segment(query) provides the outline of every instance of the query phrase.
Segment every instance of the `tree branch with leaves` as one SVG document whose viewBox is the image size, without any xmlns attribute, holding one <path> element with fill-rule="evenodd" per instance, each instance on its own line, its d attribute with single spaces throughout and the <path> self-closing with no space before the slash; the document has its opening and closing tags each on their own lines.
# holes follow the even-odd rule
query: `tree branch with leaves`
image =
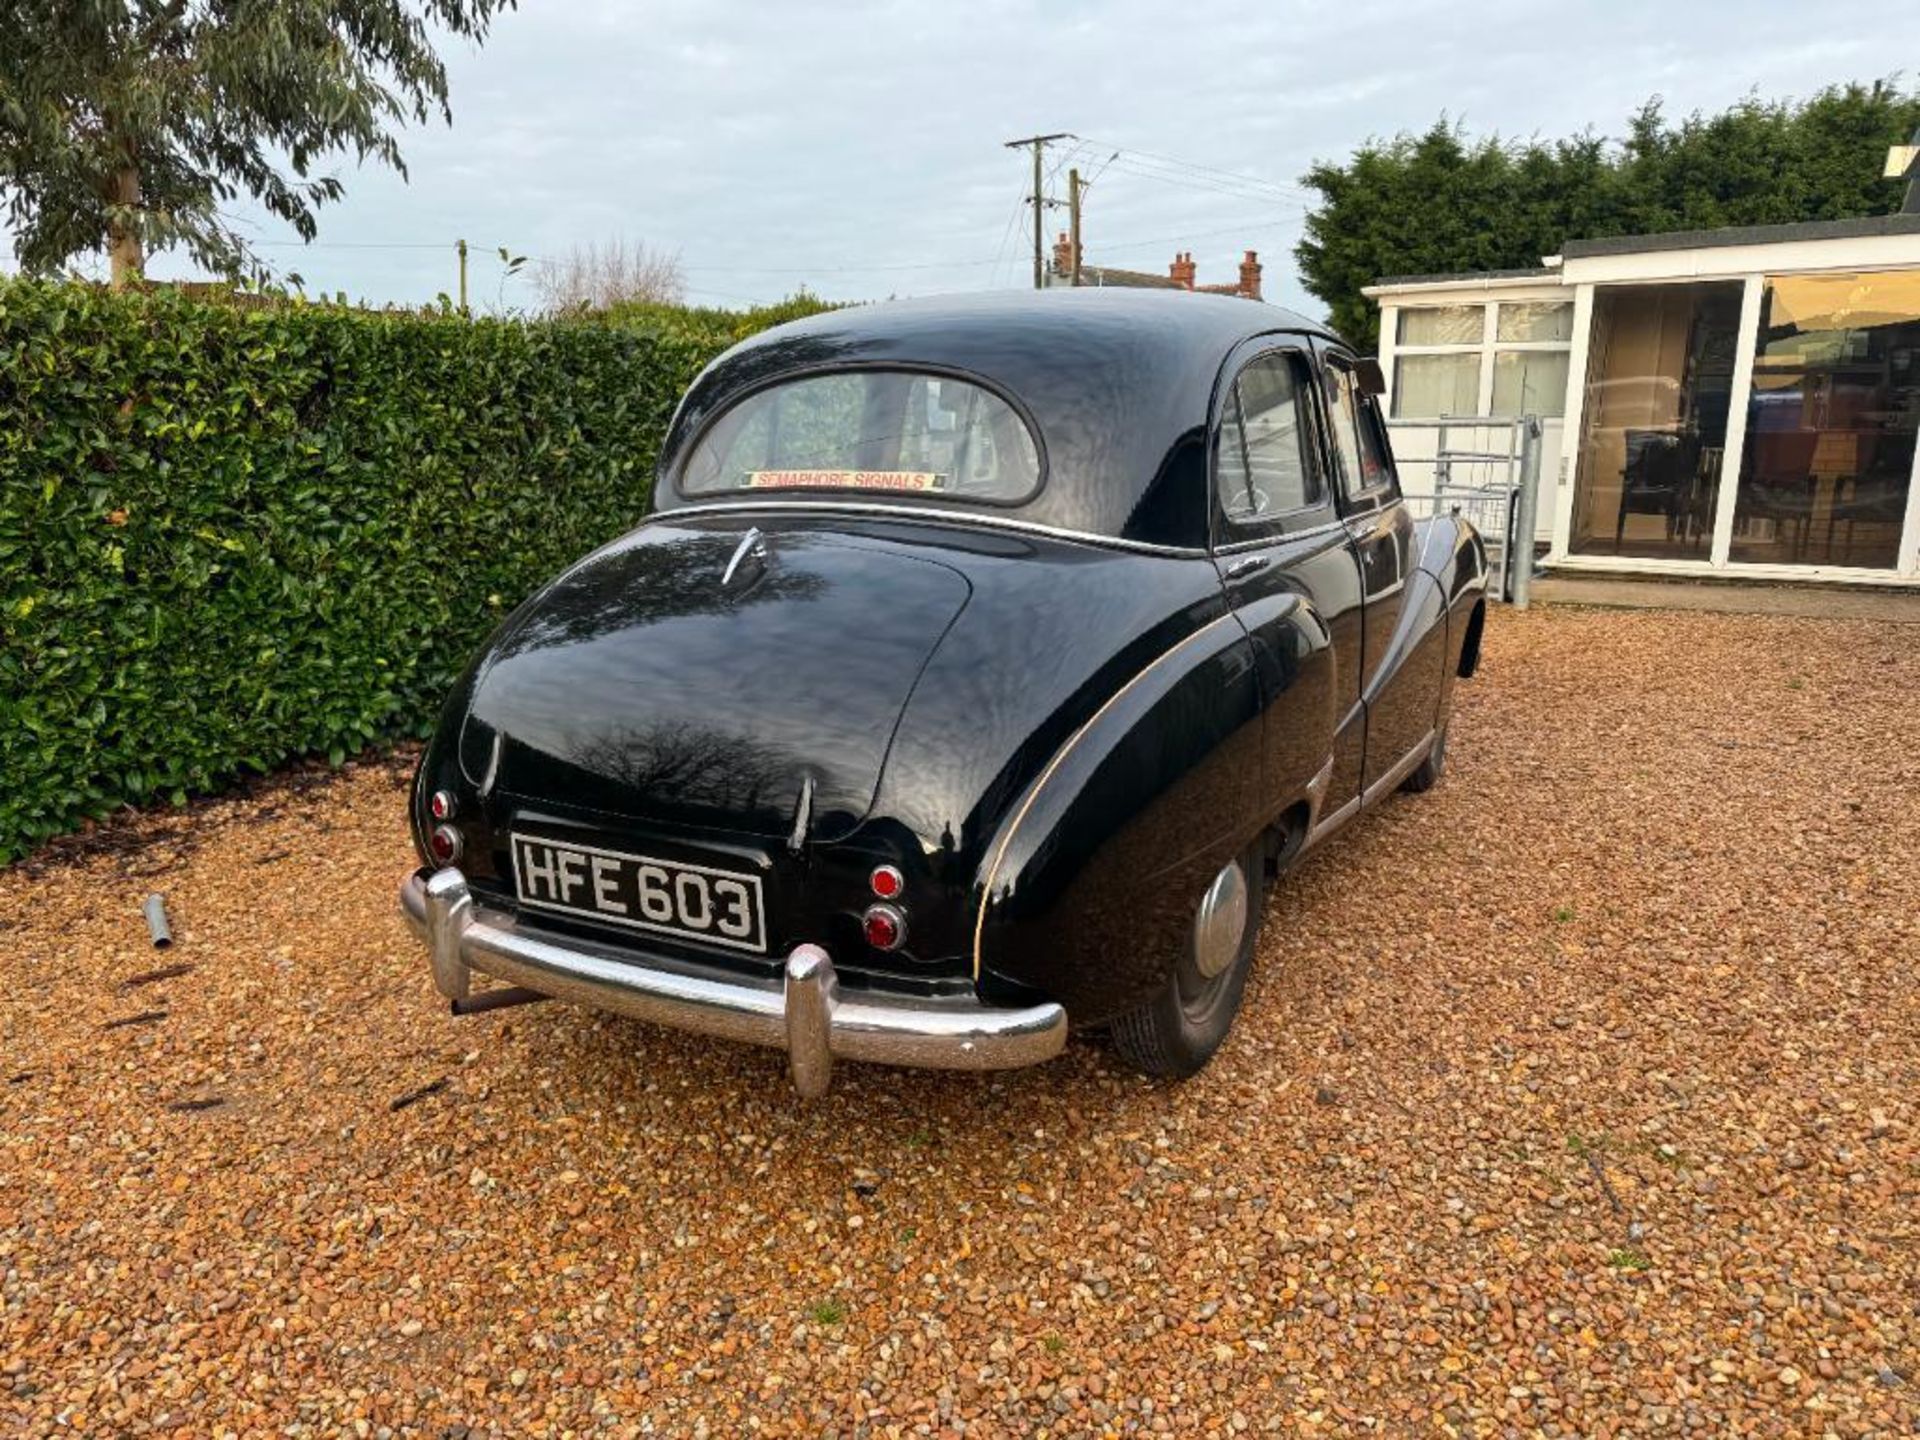
<svg viewBox="0 0 1920 1440">
<path fill-rule="evenodd" d="M 446 71 L 433 46 L 440 35 L 483 43 L 493 17 L 514 0 L 71 0 L 0 0 L 0 187 L 20 264 L 29 271 L 53 272 L 80 254 L 106 252 L 116 289 L 139 275 L 153 251 L 178 247 L 211 272 L 233 279 L 265 279 L 268 272 L 222 207 L 246 196 L 310 241 L 316 236 L 318 207 L 342 197 L 341 181 L 315 169 L 337 155 L 407 171 L 394 132 L 405 123 L 451 118 Z"/>
</svg>

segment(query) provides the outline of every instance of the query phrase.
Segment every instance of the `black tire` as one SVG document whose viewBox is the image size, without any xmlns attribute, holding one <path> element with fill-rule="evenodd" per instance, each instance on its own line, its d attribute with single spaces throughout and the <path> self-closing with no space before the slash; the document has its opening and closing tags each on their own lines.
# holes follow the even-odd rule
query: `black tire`
<svg viewBox="0 0 1920 1440">
<path fill-rule="evenodd" d="M 1245 888 L 1246 906 L 1238 943 L 1225 967 L 1210 976 L 1203 973 L 1199 952 L 1198 925 L 1190 925 L 1177 964 L 1161 992 L 1141 1007 L 1113 1021 L 1109 1030 L 1116 1051 L 1133 1067 L 1149 1075 L 1178 1078 L 1190 1077 L 1204 1067 L 1226 1038 L 1241 1003 L 1262 920 L 1265 895 L 1265 868 L 1261 849 L 1256 845 L 1236 859 Z M 1205 897 L 1221 877 L 1216 877 L 1195 907 L 1196 922 Z"/>
<path fill-rule="evenodd" d="M 1423 793 L 1432 789 L 1444 774 L 1447 741 L 1450 724 L 1450 716 L 1439 728 L 1429 752 L 1418 767 L 1401 783 L 1400 790 L 1410 793 Z"/>
</svg>

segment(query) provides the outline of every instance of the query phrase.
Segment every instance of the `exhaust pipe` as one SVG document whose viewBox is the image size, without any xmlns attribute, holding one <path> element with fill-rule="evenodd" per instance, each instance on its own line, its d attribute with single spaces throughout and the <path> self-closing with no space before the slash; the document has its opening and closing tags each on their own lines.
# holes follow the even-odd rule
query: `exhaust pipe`
<svg viewBox="0 0 1920 1440">
<path fill-rule="evenodd" d="M 458 1017 L 471 1016 L 499 1009 L 542 1002 L 552 998 L 546 994 L 522 987 L 515 986 L 491 989 L 450 1001 L 451 1013 Z"/>
</svg>

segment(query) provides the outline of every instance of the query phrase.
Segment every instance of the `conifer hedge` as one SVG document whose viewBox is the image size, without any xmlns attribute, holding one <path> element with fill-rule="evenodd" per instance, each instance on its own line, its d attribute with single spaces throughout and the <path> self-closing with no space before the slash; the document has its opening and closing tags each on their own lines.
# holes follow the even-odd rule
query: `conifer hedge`
<svg viewBox="0 0 1920 1440">
<path fill-rule="evenodd" d="M 184 797 L 305 753 L 340 758 L 372 743 L 424 733 L 446 688 L 496 621 L 543 579 L 633 523 L 646 505 L 659 443 L 678 397 L 702 365 L 736 336 L 728 326 L 494 320 L 303 305 L 247 309 L 167 293 L 115 294 L 79 284 L 0 280 L 0 864 L 114 806 Z"/>
</svg>

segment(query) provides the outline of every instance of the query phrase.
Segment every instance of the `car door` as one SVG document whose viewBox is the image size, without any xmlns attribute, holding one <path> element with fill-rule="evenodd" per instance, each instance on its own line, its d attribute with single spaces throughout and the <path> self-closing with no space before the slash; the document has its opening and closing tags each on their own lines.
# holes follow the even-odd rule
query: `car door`
<svg viewBox="0 0 1920 1440">
<path fill-rule="evenodd" d="M 1361 384 L 1355 359 L 1339 347 L 1318 345 L 1323 366 L 1323 390 L 1339 484 L 1338 507 L 1358 559 L 1364 602 L 1361 691 L 1366 711 L 1364 785 L 1377 788 L 1430 734 L 1436 713 L 1444 646 L 1444 626 L 1437 645 L 1430 636 L 1441 607 L 1437 584 L 1416 568 L 1415 524 L 1401 496 L 1378 406 Z"/>
<path fill-rule="evenodd" d="M 1264 713 L 1262 809 L 1269 819 L 1300 798 L 1308 782 L 1323 782 L 1319 811 L 1323 817 L 1358 799 L 1363 778 L 1364 712 L 1360 703 L 1362 601 L 1358 561 L 1335 506 L 1311 349 L 1302 341 L 1271 337 L 1242 348 L 1230 362 L 1214 426 L 1214 556 L 1230 604 L 1253 640 Z M 1333 736 L 1331 777 L 1325 777 L 1329 733 Z"/>
</svg>

